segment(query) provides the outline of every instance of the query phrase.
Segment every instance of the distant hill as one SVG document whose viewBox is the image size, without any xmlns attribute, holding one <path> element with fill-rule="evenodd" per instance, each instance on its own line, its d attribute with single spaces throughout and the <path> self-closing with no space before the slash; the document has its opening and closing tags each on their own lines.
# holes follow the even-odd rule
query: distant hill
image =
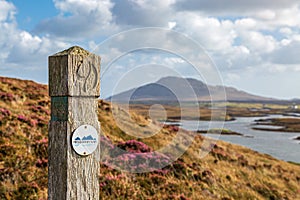
<svg viewBox="0 0 300 200">
<path fill-rule="evenodd" d="M 210 95 L 213 95 L 214 100 L 221 101 L 227 100 L 228 101 L 260 102 L 269 101 L 276 101 L 276 99 L 258 96 L 242 91 L 236 89 L 232 87 L 227 87 L 207 85 L 201 81 L 191 78 L 167 77 L 161 79 L 154 83 L 147 84 L 115 95 L 107 99 L 109 100 L 113 99 L 113 101 L 126 101 L 130 99 L 132 101 L 210 101 L 211 99 Z M 224 99 L 224 89 L 226 94 L 226 99 Z"/>
<path fill-rule="evenodd" d="M 115 109 L 126 117 L 127 113 L 105 101 L 99 100 L 98 107 L 98 118 L 101 124 L 101 132 L 108 137 L 100 137 L 101 149 L 105 146 L 110 147 L 111 151 L 101 151 L 101 159 L 105 158 L 109 159 L 110 153 L 113 153 L 116 147 L 122 148 L 125 152 L 116 158 L 120 165 L 125 166 L 123 162 L 133 162 L 138 158 L 144 161 L 137 166 L 141 170 L 148 162 L 156 163 L 164 161 L 169 157 L 158 154 L 163 147 L 171 145 L 172 149 L 176 151 L 184 146 L 179 142 L 184 142 L 191 136 L 195 137 L 191 146 L 178 160 L 163 168 L 149 173 L 128 173 L 116 170 L 101 162 L 101 169 L 99 173 L 100 199 L 106 200 L 115 199 L 156 199 L 167 200 L 172 199 L 176 200 L 187 199 L 195 200 L 202 199 L 212 200 L 219 199 L 300 199 L 299 187 L 300 175 L 300 165 L 285 162 L 240 146 L 220 141 L 214 146 L 209 143 L 205 143 L 203 136 L 184 130 L 184 136 L 178 140 L 178 127 L 170 125 L 161 126 L 159 122 L 147 127 L 150 121 L 145 117 L 133 114 L 132 118 L 136 119 L 136 123 L 130 123 L 129 118 L 123 118 L 127 129 L 147 135 L 147 137 L 138 138 L 125 133 L 117 124 L 111 110 Z M 0 199 L 47 199 L 48 163 L 48 126 L 50 118 L 50 99 L 48 95 L 48 87 L 31 81 L 0 77 Z M 199 151 L 209 151 L 209 147 L 213 148 L 205 158 L 199 158 Z M 155 135 L 148 137 L 149 132 L 159 130 Z M 144 153 L 157 152 L 154 157 Z M 174 145 L 169 141 L 175 141 Z M 113 146 L 107 142 L 113 142 Z"/>
</svg>

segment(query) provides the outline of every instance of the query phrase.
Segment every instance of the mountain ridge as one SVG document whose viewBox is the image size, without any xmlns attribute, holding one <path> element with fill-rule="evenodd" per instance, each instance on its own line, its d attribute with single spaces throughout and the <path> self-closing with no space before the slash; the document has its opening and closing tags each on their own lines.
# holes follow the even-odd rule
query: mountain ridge
<svg viewBox="0 0 300 200">
<path fill-rule="evenodd" d="M 241 101 L 250 102 L 254 101 L 258 102 L 279 101 L 278 99 L 251 94 L 247 92 L 237 89 L 233 87 L 216 85 L 216 86 L 206 84 L 199 80 L 192 78 L 182 78 L 178 77 L 168 76 L 160 79 L 156 82 L 143 85 L 139 87 L 128 90 L 109 97 L 107 100 L 117 101 L 162 101 L 160 100 L 169 101 L 234 101 Z"/>
</svg>

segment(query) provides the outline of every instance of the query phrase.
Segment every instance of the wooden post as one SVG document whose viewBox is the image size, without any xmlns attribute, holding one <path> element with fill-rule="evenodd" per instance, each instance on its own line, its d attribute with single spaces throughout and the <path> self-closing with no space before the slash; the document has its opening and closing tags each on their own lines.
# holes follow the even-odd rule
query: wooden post
<svg viewBox="0 0 300 200">
<path fill-rule="evenodd" d="M 48 199 L 53 200 L 68 200 L 72 199 L 87 200 L 94 200 L 99 199 L 99 180 L 100 166 L 99 162 L 100 152 L 99 142 L 97 137 L 96 150 L 89 155 L 83 156 L 74 151 L 73 144 L 72 135 L 77 128 L 83 125 L 89 125 L 93 127 L 97 130 L 96 134 L 100 132 L 100 127 L 97 116 L 97 99 L 100 95 L 100 57 L 76 46 L 49 57 L 49 94 L 51 97 L 51 119 L 49 129 L 49 151 L 48 182 Z"/>
</svg>

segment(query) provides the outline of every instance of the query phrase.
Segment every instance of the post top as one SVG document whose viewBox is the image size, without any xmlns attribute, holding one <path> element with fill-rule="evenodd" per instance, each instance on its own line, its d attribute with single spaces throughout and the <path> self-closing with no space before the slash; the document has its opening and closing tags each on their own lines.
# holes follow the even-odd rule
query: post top
<svg viewBox="0 0 300 200">
<path fill-rule="evenodd" d="M 101 58 L 97 55 L 89 52 L 78 46 L 74 46 L 70 48 L 61 52 L 55 54 L 49 57 L 49 95 L 53 97 L 62 96 L 70 96 L 77 97 L 81 96 L 90 97 L 98 97 L 100 94 L 100 64 Z"/>
<path fill-rule="evenodd" d="M 81 47 L 77 46 L 72 46 L 74 47 L 70 47 L 70 48 L 57 53 L 52 56 L 59 56 L 70 55 L 74 55 L 87 56 L 91 54 L 90 52 L 86 50 Z"/>
</svg>

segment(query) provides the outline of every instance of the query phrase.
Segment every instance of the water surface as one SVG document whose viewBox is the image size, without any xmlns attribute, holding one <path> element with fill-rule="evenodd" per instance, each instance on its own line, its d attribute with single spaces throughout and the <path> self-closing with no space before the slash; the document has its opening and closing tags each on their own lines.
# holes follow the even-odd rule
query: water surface
<svg viewBox="0 0 300 200">
<path fill-rule="evenodd" d="M 257 130 L 253 130 L 252 127 L 256 127 L 254 126 L 255 120 L 260 119 L 274 118 L 283 117 L 287 117 L 280 115 L 271 115 L 266 117 L 242 117 L 238 118 L 234 121 L 224 122 L 224 128 L 240 133 L 247 137 L 232 135 L 222 135 L 206 134 L 203 136 L 207 137 L 218 138 L 225 141 L 232 143 L 241 145 L 262 153 L 265 153 L 282 160 L 295 162 L 300 163 L 300 142 L 292 139 L 300 135 L 300 133 L 292 132 L 265 131 Z M 209 126 L 209 122 L 205 121 L 181 121 L 181 127 L 185 129 L 194 131 L 199 130 L 206 130 L 210 128 L 214 128 L 213 126 Z M 213 122 L 218 128 L 222 127 L 222 122 Z"/>
</svg>

